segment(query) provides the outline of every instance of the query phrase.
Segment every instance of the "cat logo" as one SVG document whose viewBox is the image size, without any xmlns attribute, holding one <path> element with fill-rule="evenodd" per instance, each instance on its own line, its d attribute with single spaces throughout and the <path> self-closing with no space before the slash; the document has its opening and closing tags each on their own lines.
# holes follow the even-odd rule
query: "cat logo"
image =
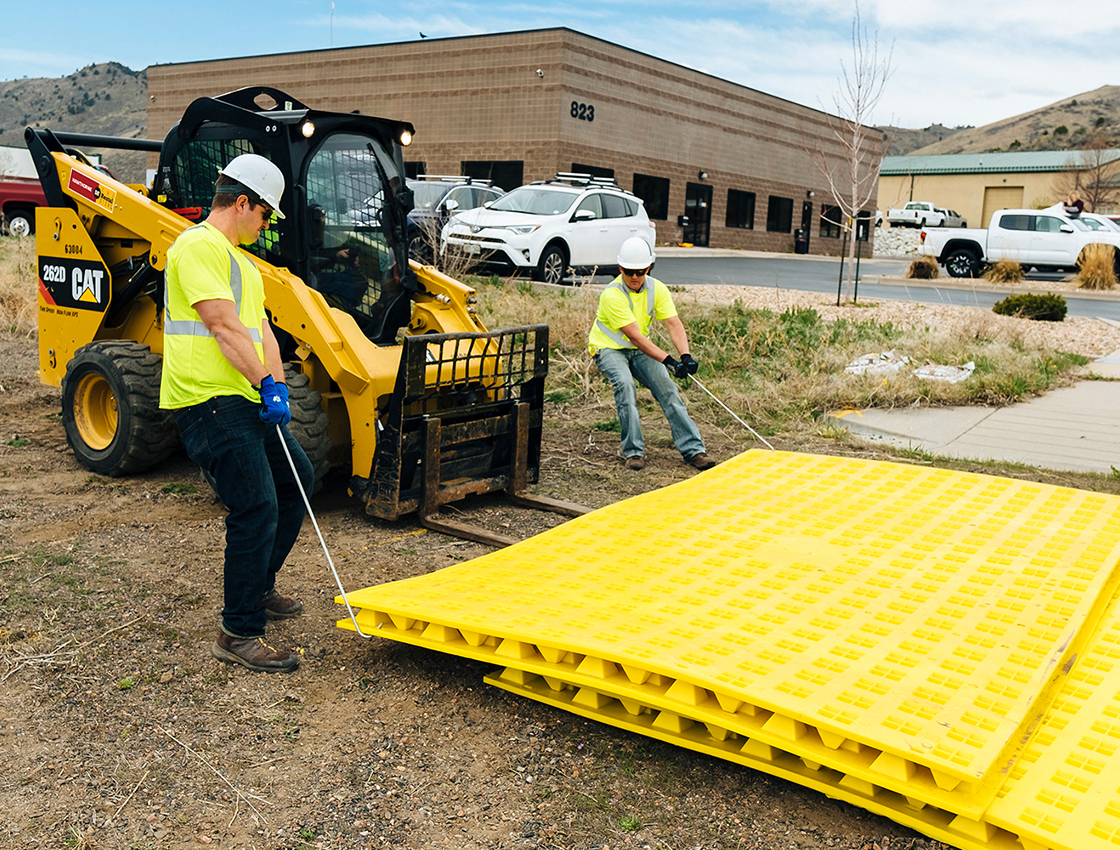
<svg viewBox="0 0 1120 850">
<path fill-rule="evenodd" d="M 105 266 L 100 263 L 68 258 L 40 257 L 40 292 L 45 304 L 57 307 L 101 311 L 107 308 L 110 298 L 109 276 Z"/>
<path fill-rule="evenodd" d="M 74 301 L 96 304 L 101 303 L 101 290 L 104 271 L 100 269 L 83 269 L 75 267 L 71 273 L 71 293 Z"/>
</svg>

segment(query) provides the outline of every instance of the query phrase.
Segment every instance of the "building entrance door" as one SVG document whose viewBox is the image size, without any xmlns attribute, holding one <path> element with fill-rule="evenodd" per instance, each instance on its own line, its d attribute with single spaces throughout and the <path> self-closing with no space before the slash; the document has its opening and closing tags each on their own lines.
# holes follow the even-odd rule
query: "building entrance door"
<svg viewBox="0 0 1120 850">
<path fill-rule="evenodd" d="M 713 188 L 709 185 L 688 182 L 686 186 L 685 220 L 683 227 L 683 241 L 701 247 L 705 247 L 709 245 L 710 231 L 711 205 L 713 193 Z"/>
</svg>

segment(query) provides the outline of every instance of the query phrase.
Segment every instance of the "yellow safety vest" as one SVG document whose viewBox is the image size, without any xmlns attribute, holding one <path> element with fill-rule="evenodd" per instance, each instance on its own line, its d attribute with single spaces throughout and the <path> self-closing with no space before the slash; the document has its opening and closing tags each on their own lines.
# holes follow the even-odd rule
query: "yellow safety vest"
<svg viewBox="0 0 1120 850">
<path fill-rule="evenodd" d="M 647 275 L 642 288 L 635 292 L 628 287 L 621 277 L 617 277 L 609 284 L 601 295 L 595 321 L 589 334 L 589 348 L 592 354 L 601 349 L 633 349 L 637 346 L 619 330 L 613 328 L 604 321 L 603 298 L 609 290 L 617 290 L 623 294 L 637 323 L 642 334 L 648 336 L 656 313 L 658 286 L 664 291 L 662 297 L 668 301 L 663 306 L 668 308 L 664 319 L 676 314 L 675 306 L 668 291 L 661 282 Z"/>
<path fill-rule="evenodd" d="M 174 409 L 197 404 L 215 396 L 238 395 L 256 403 L 260 396 L 245 377 L 233 367 L 221 352 L 217 342 L 192 305 L 203 300 L 232 300 L 239 317 L 249 333 L 262 363 L 264 359 L 261 326 L 265 316 L 263 282 L 259 271 L 249 258 L 236 249 L 219 230 L 205 222 L 183 231 L 168 252 L 164 301 L 164 351 L 160 398 L 160 407 Z"/>
</svg>

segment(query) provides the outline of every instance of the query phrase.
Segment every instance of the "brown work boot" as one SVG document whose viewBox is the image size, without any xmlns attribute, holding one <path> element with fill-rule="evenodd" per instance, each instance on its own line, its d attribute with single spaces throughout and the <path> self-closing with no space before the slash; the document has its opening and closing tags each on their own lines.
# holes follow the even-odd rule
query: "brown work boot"
<svg viewBox="0 0 1120 850">
<path fill-rule="evenodd" d="M 705 470 L 713 468 L 718 462 L 713 459 L 705 452 L 701 452 L 685 460 L 685 462 L 698 470 Z"/>
<path fill-rule="evenodd" d="M 625 459 L 625 464 L 628 469 L 635 470 L 640 470 L 644 468 L 645 464 L 644 457 L 639 455 L 637 456 L 630 456 Z"/>
<path fill-rule="evenodd" d="M 299 600 L 289 597 L 282 596 L 274 587 L 262 597 L 261 603 L 265 608 L 267 619 L 284 619 L 293 618 L 301 615 L 303 610 L 302 604 Z"/>
<path fill-rule="evenodd" d="M 252 670 L 262 672 L 289 672 L 295 670 L 299 661 L 299 654 L 273 648 L 265 642 L 263 637 L 253 638 L 240 638 L 231 636 L 220 630 L 218 638 L 212 645 L 212 653 L 215 658 L 230 663 L 240 664 Z"/>
</svg>

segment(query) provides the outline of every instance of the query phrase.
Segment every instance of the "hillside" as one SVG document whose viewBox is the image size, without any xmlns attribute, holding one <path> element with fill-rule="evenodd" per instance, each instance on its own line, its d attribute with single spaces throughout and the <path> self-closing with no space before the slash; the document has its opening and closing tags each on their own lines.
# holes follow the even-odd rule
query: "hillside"
<svg viewBox="0 0 1120 850">
<path fill-rule="evenodd" d="M 133 71 L 120 63 L 92 64 L 61 78 L 41 78 L 0 81 L 0 144 L 23 147 L 23 132 L 27 126 L 44 127 L 60 130 L 137 138 L 146 134 L 147 71 Z M 147 156 L 140 152 L 99 150 L 105 163 L 119 178 L 128 182 L 143 182 Z"/>
<path fill-rule="evenodd" d="M 923 129 L 911 129 L 892 126 L 882 126 L 876 127 L 886 134 L 889 141 L 888 155 L 907 155 L 918 149 L 947 139 L 953 135 L 973 128 L 964 126 L 953 128 L 949 128 L 939 124 L 933 124 Z"/>
<path fill-rule="evenodd" d="M 917 155 L 1079 149 L 1084 147 L 1090 137 L 1099 132 L 1104 135 L 1108 147 L 1120 147 L 1120 86 L 1103 86 L 1095 90 L 1070 97 L 1033 111 L 978 127 L 967 129 L 908 152 Z M 901 154 L 900 150 L 892 148 L 890 154 Z"/>
</svg>

